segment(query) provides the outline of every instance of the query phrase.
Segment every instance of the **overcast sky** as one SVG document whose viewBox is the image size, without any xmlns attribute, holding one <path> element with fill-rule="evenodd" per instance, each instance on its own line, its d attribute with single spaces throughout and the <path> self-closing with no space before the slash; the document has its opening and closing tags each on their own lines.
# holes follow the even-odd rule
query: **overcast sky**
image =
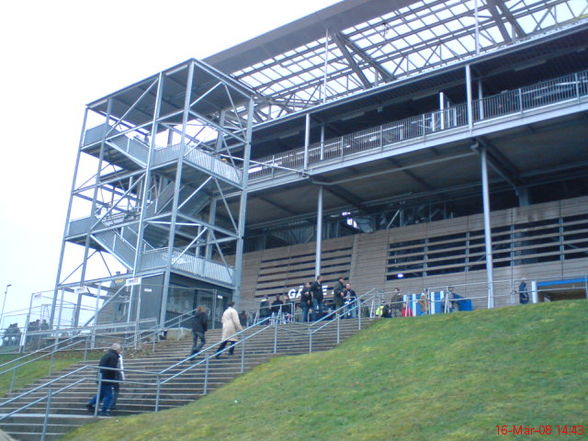
<svg viewBox="0 0 588 441">
<path fill-rule="evenodd" d="M 185 0 L 103 0 L 99 1 L 34 0 L 12 2 L 4 1 L 0 7 L 0 34 L 2 67 L 0 71 L 0 137 L 1 149 L 0 172 L 0 301 L 3 300 L 6 284 L 12 284 L 8 291 L 6 312 L 28 307 L 31 293 L 53 289 L 55 281 L 67 206 L 85 104 L 192 57 L 203 58 L 337 2 L 332 0 L 301 0 L 284 2 L 272 0 L 227 1 Z"/>
</svg>

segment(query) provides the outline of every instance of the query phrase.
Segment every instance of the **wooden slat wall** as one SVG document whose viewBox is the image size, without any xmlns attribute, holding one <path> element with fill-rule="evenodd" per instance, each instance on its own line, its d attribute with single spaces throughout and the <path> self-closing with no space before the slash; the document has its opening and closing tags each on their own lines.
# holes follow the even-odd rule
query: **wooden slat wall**
<svg viewBox="0 0 588 441">
<path fill-rule="evenodd" d="M 338 275 L 348 275 L 358 294 L 374 288 L 390 291 L 397 286 L 404 292 L 421 292 L 426 288 L 444 288 L 455 285 L 457 292 L 469 296 L 484 296 L 486 292 L 486 275 L 484 261 L 477 262 L 483 269 L 410 278 L 386 280 L 390 274 L 388 261 L 391 248 L 402 242 L 425 240 L 431 245 L 443 247 L 458 258 L 477 258 L 484 255 L 477 250 L 483 246 L 483 218 L 482 214 L 422 224 L 323 241 L 322 267 L 328 284 L 332 287 Z M 557 279 L 576 276 L 588 273 L 588 257 L 559 259 L 559 253 L 541 252 L 540 248 L 562 245 L 565 257 L 581 252 L 588 253 L 588 197 L 577 198 L 493 212 L 491 219 L 494 237 L 499 238 L 493 243 L 505 248 L 495 251 L 507 257 L 494 258 L 496 266 L 494 270 L 496 305 L 506 305 L 518 301 L 518 297 L 510 295 L 522 279 Z M 282 294 L 313 278 L 315 243 L 270 249 L 246 254 L 244 260 L 242 299 L 255 310 L 258 303 L 254 296 Z M 433 256 L 418 260 L 433 265 L 441 265 L 430 269 L 457 268 L 459 264 L 444 264 L 443 259 Z M 510 260 L 520 261 L 536 258 L 551 258 L 556 260 L 511 266 Z M 465 235 L 479 244 L 467 246 L 460 238 L 452 239 L 451 235 Z M 526 242 L 553 238 L 543 245 Z M 486 299 L 475 302 L 477 307 L 484 307 Z M 571 232 L 560 236 L 560 227 Z M 546 222 L 546 225 L 533 225 L 534 222 Z M 576 235 L 569 239 L 564 239 L 568 235 Z"/>
<path fill-rule="evenodd" d="M 296 289 L 306 281 L 314 280 L 315 254 L 315 242 L 311 243 L 271 249 L 245 254 L 244 259 L 242 298 L 244 306 L 251 305 L 251 310 L 255 310 L 258 304 L 258 298 L 264 295 L 273 296 L 286 294 L 291 289 Z M 340 275 L 349 276 L 351 266 L 354 236 L 349 236 L 323 242 L 322 250 L 321 271 L 325 279 L 323 283 L 331 287 Z"/>
</svg>

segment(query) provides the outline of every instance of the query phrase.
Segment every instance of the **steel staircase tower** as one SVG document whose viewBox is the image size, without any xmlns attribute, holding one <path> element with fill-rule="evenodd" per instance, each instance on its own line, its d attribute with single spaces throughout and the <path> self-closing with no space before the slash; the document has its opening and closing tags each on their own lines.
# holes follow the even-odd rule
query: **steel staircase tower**
<svg viewBox="0 0 588 441">
<path fill-rule="evenodd" d="M 200 61 L 192 59 L 87 105 L 72 186 L 51 313 L 51 321 L 54 327 L 69 319 L 77 326 L 81 304 L 95 301 L 96 306 L 116 295 L 125 296 L 128 320 L 155 315 L 163 324 L 168 310 L 170 286 L 178 284 L 187 289 L 215 289 L 238 302 L 240 285 L 247 196 L 248 170 L 251 146 L 251 130 L 257 97 L 251 89 Z M 72 317 L 62 314 L 68 302 L 75 305 Z"/>
</svg>

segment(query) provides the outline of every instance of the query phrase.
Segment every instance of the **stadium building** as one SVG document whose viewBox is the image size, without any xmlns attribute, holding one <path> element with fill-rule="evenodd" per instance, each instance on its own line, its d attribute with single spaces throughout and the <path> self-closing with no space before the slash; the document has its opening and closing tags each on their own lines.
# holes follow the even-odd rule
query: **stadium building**
<svg viewBox="0 0 588 441">
<path fill-rule="evenodd" d="M 60 323 L 64 301 L 74 299 L 73 325 L 80 325 L 79 310 L 84 304 L 95 303 L 103 323 L 156 317 L 161 323 L 202 303 L 210 307 L 216 319 L 231 298 L 244 310 L 257 311 L 260 297 L 287 294 L 294 298 L 301 284 L 322 273 L 330 286 L 341 275 L 349 277 L 358 293 L 399 287 L 403 293 L 442 292 L 450 286 L 481 308 L 517 303 L 516 289 L 524 279 L 534 301 L 587 296 L 588 247 L 588 9 L 584 0 L 346 0 L 202 60 L 189 60 L 87 104 L 78 152 L 51 315 L 52 324 Z"/>
</svg>

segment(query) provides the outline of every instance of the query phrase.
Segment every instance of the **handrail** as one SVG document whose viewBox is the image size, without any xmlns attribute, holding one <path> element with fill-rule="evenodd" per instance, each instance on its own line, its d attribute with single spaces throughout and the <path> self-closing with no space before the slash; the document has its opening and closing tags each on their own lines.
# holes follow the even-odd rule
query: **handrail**
<svg viewBox="0 0 588 441">
<path fill-rule="evenodd" d="M 46 353 L 36 358 L 31 359 L 12 367 L 8 368 L 4 371 L 0 371 L 0 376 L 4 375 L 4 374 L 27 365 L 30 363 L 37 361 L 48 356 L 52 354 L 53 352 L 49 352 L 51 353 Z M 80 343 L 81 342 L 77 341 L 74 342 L 61 348 L 61 350 L 67 349 L 72 347 Z M 54 351 L 54 352 L 58 352 L 59 351 Z"/>
<path fill-rule="evenodd" d="M 309 329 L 315 326 L 319 323 L 325 321 L 330 317 L 331 317 L 339 312 L 338 311 L 344 310 L 347 308 L 344 304 L 343 306 L 320 318 L 320 319 L 313 322 L 309 325 Z M 359 305 L 364 298 L 373 293 L 377 292 L 379 291 L 375 289 L 377 288 L 372 288 L 367 292 L 361 295 L 356 298 L 356 303 Z"/>
<path fill-rule="evenodd" d="M 40 352 L 47 352 L 48 349 L 60 343 L 64 343 L 70 340 L 77 338 L 78 336 L 76 335 L 63 340 L 60 341 L 62 342 L 55 342 L 49 345 L 32 352 L 26 354 L 14 359 L 0 364 L 0 369 L 5 366 L 15 362 L 29 357 Z M 0 372 L 0 375 L 2 375 L 2 372 Z"/>
<path fill-rule="evenodd" d="M 121 331 L 115 331 L 111 334 L 118 334 L 135 327 L 132 338 L 138 332 L 137 327 L 138 324 L 156 321 L 155 319 L 146 319 L 136 322 L 130 322 L 134 324 L 111 324 L 99 325 L 95 327 L 85 327 L 40 331 L 35 331 L 29 334 L 29 336 L 46 335 L 54 336 L 56 340 L 51 344 L 35 351 L 4 363 L 0 364 L 0 368 L 13 364 L 12 366 L 0 372 L 0 376 L 12 372 L 13 376 L 8 392 L 11 392 L 15 382 L 15 375 L 17 370 L 24 366 L 47 357 L 51 357 L 52 361 L 49 371 L 50 374 L 53 367 L 53 358 L 55 353 L 69 349 L 84 342 L 87 344 L 87 339 L 95 336 L 96 329 L 125 328 Z M 60 340 L 59 335 L 64 332 L 76 332 L 73 336 Z M 86 335 L 82 332 L 86 330 L 92 331 Z M 34 357 L 35 355 L 41 353 L 41 355 Z"/>
<path fill-rule="evenodd" d="M 229 347 L 225 347 L 222 351 L 213 353 L 207 356 L 203 359 L 196 363 L 192 364 L 186 368 L 175 374 L 174 374 L 162 381 L 160 381 L 160 384 L 165 384 L 177 377 L 194 368 L 204 363 L 209 362 L 211 358 L 223 353 L 230 349 Z M 270 325 L 266 325 L 266 326 L 260 329 L 249 335 L 244 338 L 237 341 L 234 346 L 242 345 L 245 342 L 253 337 L 270 328 Z M 204 352 L 216 346 L 216 344 L 211 346 L 200 352 Z M 171 368 L 168 368 L 162 372 L 169 370 Z M 192 357 L 188 357 L 189 360 Z M 237 334 L 232 335 L 236 336 Z M 240 332 L 244 332 L 244 330 Z"/>
<path fill-rule="evenodd" d="M 164 329 L 166 329 L 174 326 L 171 324 L 175 321 L 179 322 L 183 321 L 184 317 L 190 316 L 194 314 L 197 309 L 197 307 L 190 310 L 170 319 L 166 321 L 162 327 Z"/>
<path fill-rule="evenodd" d="M 24 405 L 19 408 L 12 411 L 4 415 L 0 415 L 0 421 L 2 421 L 32 406 L 49 398 L 50 393 L 52 395 L 58 394 L 75 386 L 81 383 L 90 380 L 86 377 L 85 377 L 78 380 L 55 391 L 50 391 L 45 395 Z"/>
<path fill-rule="evenodd" d="M 17 400 L 25 397 L 31 394 L 49 386 L 59 381 L 72 375 L 76 374 L 81 371 L 88 369 L 90 366 L 86 365 L 65 374 L 57 378 L 51 380 L 41 385 L 37 386 L 32 389 L 26 391 L 6 401 L 0 403 L 0 408 L 5 406 Z"/>
<path fill-rule="evenodd" d="M 270 317 L 269 317 L 236 333 L 230 336 L 229 339 L 236 337 L 238 337 L 250 329 L 255 328 L 261 324 L 270 320 Z M 164 369 L 157 374 L 164 375 L 170 370 L 192 359 L 194 357 L 191 355 L 176 363 Z M 204 349 L 202 349 L 199 353 L 205 352 L 219 345 L 216 343 L 211 345 L 210 345 Z M 238 342 L 247 340 L 250 337 L 248 336 L 241 340 Z M 270 325 L 266 325 L 266 328 L 262 329 L 266 329 Z M 223 353 L 227 348 L 220 352 Z"/>
<path fill-rule="evenodd" d="M 322 318 L 311 323 L 307 322 L 293 322 L 304 327 L 305 331 L 289 328 L 288 332 L 304 335 L 311 335 L 322 329 L 329 324 L 333 322 L 333 320 L 326 320 L 329 318 L 339 314 L 342 311 L 349 311 L 358 310 L 363 306 L 362 301 L 373 299 L 379 294 L 383 294 L 382 292 L 374 288 L 372 288 L 367 292 L 357 297 L 354 305 L 350 309 L 350 305 L 344 305 L 329 313 L 322 317 Z M 323 321 L 324 323 L 314 330 L 310 329 Z M 373 295 L 368 298 L 371 293 Z"/>
</svg>

